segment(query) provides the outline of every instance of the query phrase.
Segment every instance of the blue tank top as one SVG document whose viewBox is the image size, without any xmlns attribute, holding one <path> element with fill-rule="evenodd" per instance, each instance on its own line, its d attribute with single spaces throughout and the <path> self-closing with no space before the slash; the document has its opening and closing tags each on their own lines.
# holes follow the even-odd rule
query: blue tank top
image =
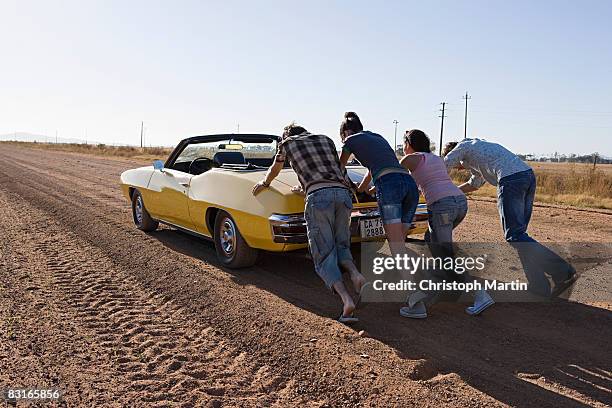
<svg viewBox="0 0 612 408">
<path fill-rule="evenodd" d="M 397 172 L 408 173 L 399 162 L 392 148 L 386 140 L 381 135 L 368 131 L 362 131 L 348 137 L 345 141 L 343 147 L 343 151 L 352 153 L 362 165 L 368 168 L 372 174 L 373 181 L 383 173 Z"/>
</svg>

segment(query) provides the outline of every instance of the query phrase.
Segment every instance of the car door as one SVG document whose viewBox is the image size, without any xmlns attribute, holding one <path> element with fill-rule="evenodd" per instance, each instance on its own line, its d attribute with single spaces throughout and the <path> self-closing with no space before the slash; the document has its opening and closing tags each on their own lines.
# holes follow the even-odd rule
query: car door
<svg viewBox="0 0 612 408">
<path fill-rule="evenodd" d="M 189 191 L 192 175 L 178 170 L 163 168 L 154 171 L 149 183 L 149 189 L 151 192 L 151 212 L 154 217 L 172 224 L 192 230 L 196 230 L 189 213 Z"/>
</svg>

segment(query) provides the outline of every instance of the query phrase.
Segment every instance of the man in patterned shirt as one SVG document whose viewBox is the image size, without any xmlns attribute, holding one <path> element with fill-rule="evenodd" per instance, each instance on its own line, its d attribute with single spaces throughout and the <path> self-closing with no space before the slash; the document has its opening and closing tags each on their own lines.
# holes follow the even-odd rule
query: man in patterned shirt
<svg viewBox="0 0 612 408">
<path fill-rule="evenodd" d="M 333 290 L 342 298 L 343 310 L 339 320 L 344 323 L 353 323 L 359 320 L 354 316 L 355 304 L 344 284 L 340 267 L 348 272 L 356 292 L 359 294 L 366 280 L 356 268 L 350 250 L 350 222 L 352 206 L 351 189 L 352 183 L 341 166 L 334 142 L 328 136 L 311 134 L 302 127 L 292 123 L 284 128 L 283 139 L 279 144 L 274 163 L 268 170 L 264 179 L 253 187 L 253 196 L 266 189 L 283 168 L 284 163 L 287 159 L 296 174 L 301 185 L 291 191 L 306 193 L 305 216 L 309 246 L 316 272 L 329 288 Z"/>
<path fill-rule="evenodd" d="M 446 145 L 443 154 L 446 166 L 449 170 L 454 167 L 468 169 L 471 173 L 471 178 L 458 187 L 465 193 L 474 192 L 487 182 L 497 187 L 498 208 L 506 241 L 512 243 L 518 250 L 532 291 L 542 295 L 559 296 L 575 283 L 577 277 L 574 268 L 553 252 L 528 235 L 527 230 L 531 217 L 536 188 L 536 180 L 533 170 L 515 154 L 499 144 L 476 138 L 472 139 L 468 138 L 460 142 L 451 142 Z M 550 275 L 555 285 L 552 290 L 542 271 Z"/>
</svg>

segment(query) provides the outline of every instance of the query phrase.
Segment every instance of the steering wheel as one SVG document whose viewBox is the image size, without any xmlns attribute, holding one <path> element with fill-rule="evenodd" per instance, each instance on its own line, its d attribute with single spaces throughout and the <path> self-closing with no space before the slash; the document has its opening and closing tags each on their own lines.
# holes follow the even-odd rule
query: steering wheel
<svg viewBox="0 0 612 408">
<path fill-rule="evenodd" d="M 201 157 L 195 159 L 190 163 L 189 170 L 189 174 L 198 175 L 203 173 L 209 170 L 213 167 L 213 161 L 208 158 Z"/>
</svg>

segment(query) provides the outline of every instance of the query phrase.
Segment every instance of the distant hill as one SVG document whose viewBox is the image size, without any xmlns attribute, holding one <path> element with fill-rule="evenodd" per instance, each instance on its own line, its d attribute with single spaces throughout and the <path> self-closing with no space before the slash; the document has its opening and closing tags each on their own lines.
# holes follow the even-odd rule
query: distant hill
<svg viewBox="0 0 612 408">
<path fill-rule="evenodd" d="M 86 142 L 84 139 L 68 138 L 61 137 L 61 136 L 56 139 L 55 135 L 46 135 L 36 134 L 25 132 L 14 132 L 12 133 L 4 134 L 0 135 L 0 141 L 17 141 L 28 142 L 51 143 L 77 143 L 81 144 Z M 87 143 L 92 144 L 98 144 L 98 141 L 87 141 Z"/>
<path fill-rule="evenodd" d="M 40 142 L 44 142 L 49 136 L 35 134 L 24 132 L 15 132 L 11 133 L 0 135 L 0 140 L 24 141 L 29 142 L 37 141 Z"/>
</svg>

